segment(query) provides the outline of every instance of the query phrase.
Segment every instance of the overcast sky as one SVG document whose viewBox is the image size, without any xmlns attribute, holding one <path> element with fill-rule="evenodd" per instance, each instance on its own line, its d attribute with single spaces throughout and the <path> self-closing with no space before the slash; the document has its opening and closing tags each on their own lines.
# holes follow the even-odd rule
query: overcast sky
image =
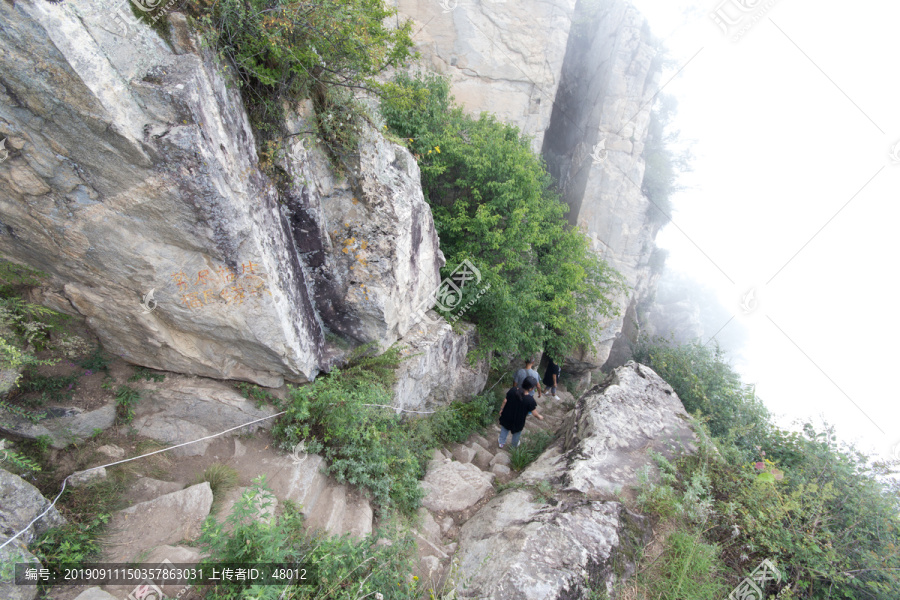
<svg viewBox="0 0 900 600">
<path fill-rule="evenodd" d="M 900 255 L 896 231 L 900 218 L 900 81 L 897 65 L 900 1 L 866 0 L 851 4 L 834 0 L 727 1 L 635 0 L 677 64 L 663 79 L 664 90 L 680 101 L 675 125 L 692 143 L 695 169 L 681 181 L 691 188 L 675 197 L 673 222 L 658 235 L 657 243 L 670 251 L 668 265 L 716 288 L 721 300 L 751 332 L 746 361 L 736 365 L 748 383 L 756 383 L 759 396 L 786 427 L 795 419 L 824 419 L 836 426 L 841 439 L 857 442 L 860 448 L 900 458 L 900 405 L 894 375 L 898 370 L 900 323 L 896 258 Z M 717 13 L 724 19 L 753 25 L 741 36 L 741 25 L 731 27 L 731 40 L 709 15 Z M 741 13 L 740 2 L 758 8 Z"/>
</svg>

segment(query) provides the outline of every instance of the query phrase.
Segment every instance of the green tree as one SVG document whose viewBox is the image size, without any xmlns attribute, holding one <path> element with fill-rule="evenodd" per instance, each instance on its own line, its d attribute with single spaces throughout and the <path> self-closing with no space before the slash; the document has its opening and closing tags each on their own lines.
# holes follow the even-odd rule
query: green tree
<svg viewBox="0 0 900 600">
<path fill-rule="evenodd" d="M 446 277 L 466 259 L 481 271 L 482 285 L 465 288 L 461 305 L 465 305 L 489 285 L 488 290 L 464 315 L 478 325 L 481 338 L 480 352 L 531 353 L 544 349 L 559 357 L 582 345 L 591 346 L 601 319 L 618 313 L 610 298 L 622 285 L 620 276 L 592 251 L 585 233 L 569 226 L 565 216 L 568 208 L 553 191 L 552 181 L 544 165 L 517 128 L 501 123 L 488 113 L 473 119 L 452 103 L 447 80 L 434 76 L 412 78 L 403 76 L 394 81 L 406 92 L 399 98 L 426 96 L 418 103 L 399 102 L 388 96 L 381 105 L 389 128 L 406 140 L 419 162 L 424 194 L 432 209 L 443 252 L 448 260 L 443 272 Z"/>
</svg>

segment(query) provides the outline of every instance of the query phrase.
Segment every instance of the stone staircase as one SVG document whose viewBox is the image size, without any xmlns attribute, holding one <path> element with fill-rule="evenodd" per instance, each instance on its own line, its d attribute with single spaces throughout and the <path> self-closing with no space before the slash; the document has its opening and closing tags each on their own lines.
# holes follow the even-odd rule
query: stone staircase
<svg viewBox="0 0 900 600">
<path fill-rule="evenodd" d="M 503 450 L 498 447 L 499 426 L 496 422 L 483 432 L 472 434 L 464 443 L 436 450 L 427 470 L 423 485 L 427 493 L 419 513 L 421 524 L 417 534 L 419 538 L 417 575 L 427 588 L 439 590 L 447 578 L 452 558 L 457 546 L 456 540 L 460 526 L 495 495 L 495 486 L 512 482 L 519 475 L 511 466 L 509 438 Z M 538 412 L 545 418 L 541 421 L 533 416 L 528 417 L 520 442 L 526 444 L 530 436 L 540 431 L 547 432 L 555 437 L 567 414 L 574 406 L 575 398 L 560 386 L 557 394 L 561 400 L 556 400 L 547 395 L 537 398 Z M 457 472 L 463 477 L 453 478 Z"/>
<path fill-rule="evenodd" d="M 374 526 L 373 508 L 361 492 L 323 473 L 324 459 L 319 455 L 291 456 L 276 448 L 268 433 L 246 437 L 235 437 L 216 440 L 198 456 L 181 456 L 177 462 L 178 472 L 172 472 L 168 482 L 144 476 L 137 480 L 126 495 L 131 506 L 114 514 L 111 523 L 111 535 L 105 558 L 121 562 L 134 561 L 152 551 L 154 557 L 190 555 L 191 560 L 199 559 L 198 550 L 177 544 L 184 540 L 196 539 L 203 521 L 211 511 L 223 522 L 255 477 L 263 475 L 274 496 L 264 499 L 268 506 L 260 512 L 263 519 L 279 513 L 284 502 L 289 500 L 301 507 L 307 528 L 338 536 L 346 534 L 360 538 L 372 533 Z M 495 485 L 508 483 L 519 475 L 511 467 L 509 439 L 504 450 L 498 447 L 499 426 L 496 422 L 482 432 L 473 434 L 463 443 L 435 450 L 422 485 L 426 492 L 416 532 L 419 556 L 418 575 L 428 588 L 439 589 L 456 550 L 456 537 L 462 524 L 495 495 Z M 546 418 L 542 421 L 532 416 L 527 419 L 521 442 L 526 443 L 538 430 L 555 434 L 575 399 L 561 388 L 558 401 L 545 395 L 537 400 L 539 412 Z M 208 483 L 192 485 L 195 476 L 213 463 L 226 464 L 240 473 L 239 484 L 213 503 Z M 146 534 L 153 531 L 173 534 L 156 536 Z"/>
</svg>

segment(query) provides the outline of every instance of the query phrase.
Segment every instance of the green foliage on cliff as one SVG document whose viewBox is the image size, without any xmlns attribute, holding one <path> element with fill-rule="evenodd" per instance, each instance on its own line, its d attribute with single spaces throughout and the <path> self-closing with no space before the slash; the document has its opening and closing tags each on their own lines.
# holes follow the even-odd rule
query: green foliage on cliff
<svg viewBox="0 0 900 600">
<path fill-rule="evenodd" d="M 28 302 L 21 297 L 26 289 L 40 284 L 43 274 L 27 267 L 6 261 L 0 261 L 0 368 L 17 369 L 23 367 L 51 364 L 53 361 L 38 359 L 34 354 L 50 346 L 50 333 L 61 326 L 64 316 L 48 308 Z"/>
<path fill-rule="evenodd" d="M 209 568 L 228 563 L 297 563 L 307 570 L 307 585 L 254 585 L 252 580 L 211 585 L 205 592 L 206 600 L 254 599 L 259 600 L 311 600 L 315 599 L 352 600 L 381 597 L 392 600 L 413 600 L 422 596 L 422 585 L 406 575 L 412 571 L 415 554 L 415 539 L 412 533 L 386 523 L 384 528 L 361 540 L 354 540 L 348 537 L 316 537 L 304 531 L 302 515 L 289 500 L 279 514 L 268 521 L 259 518 L 260 510 L 272 496 L 263 479 L 257 478 L 235 505 L 232 514 L 222 523 L 211 516 L 205 523 L 199 545 L 209 556 L 203 564 Z"/>
<path fill-rule="evenodd" d="M 591 345 L 599 318 L 617 313 L 611 298 L 622 279 L 590 250 L 588 238 L 579 230 L 569 226 L 565 216 L 568 208 L 551 188 L 552 181 L 543 164 L 517 128 L 502 123 L 488 113 L 473 119 L 452 103 L 447 80 L 432 76 L 413 79 L 405 76 L 395 80 L 406 93 L 403 97 L 426 95 L 425 101 L 414 104 L 385 99 L 381 109 L 389 128 L 406 141 L 419 162 L 423 189 L 432 211 L 447 263 L 441 275 L 448 277 L 467 259 L 481 272 L 482 282 L 464 287 L 461 301 L 443 315 L 451 319 L 461 307 L 475 301 L 463 317 L 479 325 L 480 352 L 531 354 L 543 349 L 562 357 L 580 345 Z"/>
<path fill-rule="evenodd" d="M 776 565 L 783 578 L 779 584 L 769 584 L 770 595 L 789 586 L 781 597 L 810 599 L 839 598 L 870 599 L 900 598 L 900 507 L 897 485 L 883 483 L 892 466 L 874 461 L 850 446 L 838 444 L 832 428 L 817 429 L 806 423 L 800 431 L 786 431 L 774 425 L 768 413 L 717 351 L 696 344 L 678 347 L 658 341 L 642 345 L 636 357 L 645 361 L 671 384 L 687 407 L 709 423 L 700 427 L 699 451 L 672 464 L 660 458 L 661 482 L 641 485 L 639 502 L 645 511 L 674 522 L 677 532 L 695 538 L 698 544 L 713 544 L 718 548 L 717 569 L 724 571 L 728 591 L 734 588 L 766 558 Z M 686 597 L 675 591 L 681 581 L 664 569 L 669 559 L 663 556 L 638 579 L 639 598 L 657 598 L 662 590 L 671 597 Z"/>
<path fill-rule="evenodd" d="M 412 55 L 411 22 L 395 23 L 396 9 L 387 7 L 384 0 L 320 0 L 314 3 L 295 0 L 190 0 L 190 10 L 211 34 L 210 44 L 237 71 L 242 92 L 254 126 L 269 140 L 280 139 L 284 103 L 309 98 L 313 100 L 319 123 L 319 132 L 333 154 L 339 157 L 355 151 L 357 119 L 363 117 L 350 92 L 364 90 L 380 93 L 389 88 L 375 78 L 388 69 L 402 66 Z"/>
<path fill-rule="evenodd" d="M 652 111 L 643 153 L 645 164 L 644 177 L 641 184 L 643 194 L 651 201 L 648 215 L 652 223 L 667 224 L 671 217 L 672 209 L 671 195 L 683 189 L 678 183 L 680 175 L 691 170 L 690 164 L 692 157 L 690 150 L 679 147 L 679 131 L 671 129 L 671 123 L 677 107 L 677 101 L 673 97 L 662 93 Z"/>
<path fill-rule="evenodd" d="M 285 450 L 293 450 L 300 441 L 304 443 L 306 451 L 320 453 L 329 461 L 328 469 L 337 479 L 367 489 L 380 509 L 395 508 L 409 515 L 418 508 L 423 494 L 418 482 L 423 475 L 432 450 L 442 444 L 465 440 L 471 432 L 484 427 L 495 418 L 497 399 L 491 395 L 480 396 L 467 402 L 456 401 L 423 418 L 403 418 L 392 410 L 394 373 L 399 361 L 399 351 L 395 348 L 379 356 L 368 355 L 369 347 L 358 350 L 346 368 L 334 370 L 310 384 L 290 389 L 286 412 L 274 426 L 273 433 Z"/>
</svg>

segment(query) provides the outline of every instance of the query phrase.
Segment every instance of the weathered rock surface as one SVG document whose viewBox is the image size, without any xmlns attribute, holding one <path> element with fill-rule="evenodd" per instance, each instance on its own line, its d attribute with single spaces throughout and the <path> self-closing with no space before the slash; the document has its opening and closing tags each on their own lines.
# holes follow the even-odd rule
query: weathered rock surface
<svg viewBox="0 0 900 600">
<path fill-rule="evenodd" d="M 156 499 L 161 496 L 175 492 L 183 489 L 183 485 L 176 482 L 163 481 L 147 477 L 141 477 L 131 484 L 125 492 L 123 496 L 123 500 L 130 504 L 136 504 Z"/>
<path fill-rule="evenodd" d="M 73 487 L 78 487 L 87 486 L 106 479 L 107 475 L 106 469 L 103 467 L 76 472 L 69 476 L 68 480 L 68 484 Z"/>
<path fill-rule="evenodd" d="M 140 553 L 164 545 L 172 545 L 184 540 L 193 540 L 199 537 L 201 525 L 209 513 L 213 498 L 208 481 L 179 491 L 164 495 L 149 501 L 140 503 L 114 513 L 109 523 L 110 535 L 104 549 L 104 562 L 133 562 Z"/>
<path fill-rule="evenodd" d="M 111 402 L 100 408 L 88 411 L 75 407 L 53 407 L 43 411 L 43 417 L 36 424 L 17 415 L 4 412 L 0 425 L 0 431 L 15 436 L 31 439 L 47 436 L 51 439 L 51 446 L 60 450 L 70 444 L 83 441 L 93 436 L 97 429 L 104 430 L 112 426 L 115 421 L 116 412 L 115 403 Z"/>
<path fill-rule="evenodd" d="M 39 561 L 27 549 L 28 544 L 52 527 L 63 525 L 67 522 L 54 507 L 32 525 L 28 524 L 48 508 L 50 503 L 35 487 L 18 476 L 0 468 L 0 543 L 6 542 L 27 526 L 27 530 L 0 550 L 0 564 L 22 562 L 35 563 L 39 565 Z M 19 585 L 9 582 L 0 581 L 0 598 L 12 600 L 32 600 L 37 597 L 38 590 L 36 585 Z"/>
<path fill-rule="evenodd" d="M 18 476 L 0 468 L 0 541 L 5 541 L 27 527 L 26 531 L 16 539 L 25 544 L 29 543 L 52 527 L 63 525 L 66 521 L 54 506 L 48 512 L 31 525 L 29 523 L 48 508 L 52 502 L 43 496 L 38 489 Z"/>
<path fill-rule="evenodd" d="M 558 92 L 554 100 L 554 112 L 545 136 L 542 152 L 551 173 L 558 181 L 563 198 L 570 206 L 569 219 L 588 233 L 594 250 L 625 277 L 629 291 L 617 298 L 621 310 L 618 316 L 605 321 L 596 354 L 586 353 L 565 364 L 564 368 L 570 375 L 582 373 L 579 362 L 592 370 L 604 365 L 617 334 L 621 331 L 626 308 L 649 293 L 650 261 L 656 233 L 664 219 L 650 221 L 655 209 L 641 192 L 644 170 L 643 150 L 650 120 L 651 98 L 657 93 L 660 70 L 659 52 L 645 20 L 631 4 L 622 0 L 604 0 L 596 3 L 581 3 L 576 11 L 576 24 L 570 33 Z"/>
<path fill-rule="evenodd" d="M 637 485 L 637 469 L 654 464 L 650 453 L 657 452 L 670 458 L 685 451 L 695 451 L 695 436 L 688 424 L 686 411 L 672 388 L 650 368 L 632 361 L 614 371 L 605 383 L 589 391 L 579 400 L 571 417 L 574 426 L 568 429 L 563 448 L 568 464 L 564 488 L 585 493 L 614 493 L 624 486 Z"/>
<path fill-rule="evenodd" d="M 270 406 L 257 407 L 253 401 L 244 397 L 231 386 L 214 380 L 171 375 L 165 383 L 147 383 L 142 385 L 141 399 L 135 410 L 135 418 L 132 424 L 139 434 L 168 444 L 177 444 L 199 439 L 259 419 L 275 414 L 276 410 Z M 171 451 L 182 456 L 203 455 L 211 442 L 206 440 Z M 247 433 L 260 429 L 270 429 L 273 421 L 269 419 L 235 431 L 231 434 Z"/>
<path fill-rule="evenodd" d="M 422 320 L 415 324 L 408 334 L 398 342 L 404 347 L 401 353 L 403 361 L 397 370 L 397 382 L 394 389 L 395 407 L 411 410 L 429 410 L 448 403 L 455 399 L 467 399 L 481 392 L 487 381 L 489 366 L 488 360 L 484 359 L 473 365 L 469 365 L 467 355 L 474 343 L 475 327 L 470 324 L 461 324 L 462 333 L 456 333 L 451 325 L 430 310 Z"/>
<path fill-rule="evenodd" d="M 430 463 L 422 484 L 425 494 L 422 505 L 432 511 L 462 511 L 478 503 L 492 488 L 493 474 L 484 472 L 476 466 L 470 463 L 463 463 L 444 459 L 444 461 L 434 460 Z"/>
<path fill-rule="evenodd" d="M 631 362 L 613 372 L 608 380 L 582 396 L 563 424 L 564 436 L 551 446 L 514 481 L 525 488 L 507 490 L 491 500 L 459 529 L 459 547 L 455 556 L 458 597 L 471 598 L 556 600 L 583 597 L 588 587 L 612 591 L 616 581 L 633 573 L 635 554 L 649 538 L 649 523 L 608 498 L 623 487 L 637 484 L 636 468 L 653 463 L 648 452 L 655 451 L 671 457 L 682 450 L 692 450 L 693 433 L 684 420 L 684 408 L 670 387 L 648 367 Z M 505 466 L 497 459 L 493 468 Z"/>
<path fill-rule="evenodd" d="M 29 563 L 33 563 L 35 566 L 40 567 L 40 561 L 27 550 L 26 546 L 17 539 L 13 542 L 0 550 L 0 564 Z M 7 600 L 34 600 L 38 595 L 38 590 L 37 585 L 33 584 L 23 585 L 17 585 L 11 581 L 0 580 L 0 598 Z M 6 541 L 7 538 L 0 536 L 0 542 Z"/>
<path fill-rule="evenodd" d="M 442 260 L 429 208 L 422 197 L 417 164 L 406 150 L 371 130 L 363 131 L 358 170 L 350 182 L 334 176 L 321 150 L 297 136 L 283 167 L 295 180 L 281 191 L 258 169 L 254 137 L 236 86 L 188 31 L 184 17 L 171 13 L 172 47 L 127 11 L 118 14 L 126 26 L 112 22 L 105 6 L 81 0 L 59 4 L 29 0 L 0 6 L 3 86 L 0 90 L 0 135 L 9 139 L 10 156 L 0 166 L 0 255 L 50 273 L 50 283 L 35 299 L 57 310 L 83 315 L 106 349 L 129 361 L 157 369 L 225 379 L 242 379 L 277 388 L 286 380 L 303 381 L 330 367 L 341 352 L 325 342 L 327 332 L 352 343 L 374 341 L 384 348 L 406 333 L 436 285 Z"/>
<path fill-rule="evenodd" d="M 116 597 L 98 587 L 93 587 L 85 590 L 75 597 L 75 600 L 118 600 Z"/>
<path fill-rule="evenodd" d="M 533 149 L 540 150 L 544 133 L 548 126 L 561 71 L 576 0 L 520 0 L 516 2 L 440 2 L 436 0 L 398 0 L 397 4 L 400 14 L 414 20 L 416 49 L 422 54 L 423 61 L 431 70 L 450 76 L 454 96 L 469 112 L 477 115 L 484 111 L 495 113 L 502 121 L 518 125 L 526 135 L 534 136 Z"/>
<path fill-rule="evenodd" d="M 513 490 L 494 499 L 461 527 L 459 538 L 458 566 L 460 578 L 467 584 L 457 587 L 458 596 L 465 598 L 476 598 L 541 600 L 582 597 L 587 584 L 612 583 L 617 577 L 610 565 L 626 534 L 626 524 L 639 530 L 638 541 L 642 541 L 650 526 L 640 517 L 629 514 L 619 503 L 578 500 L 560 503 L 554 506 L 535 502 L 527 490 Z"/>
</svg>

